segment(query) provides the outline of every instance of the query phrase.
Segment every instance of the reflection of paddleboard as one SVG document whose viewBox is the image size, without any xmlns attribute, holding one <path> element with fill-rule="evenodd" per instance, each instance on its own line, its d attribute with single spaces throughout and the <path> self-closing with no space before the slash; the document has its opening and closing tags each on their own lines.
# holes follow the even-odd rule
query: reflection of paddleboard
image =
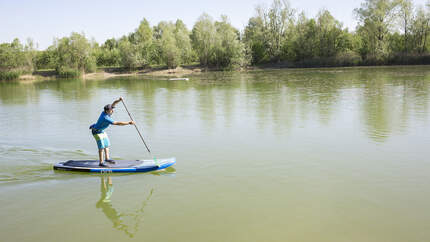
<svg viewBox="0 0 430 242">
<path fill-rule="evenodd" d="M 115 160 L 115 165 L 105 161 L 106 167 L 101 167 L 98 160 L 70 160 L 65 162 L 61 162 L 53 166 L 55 170 L 75 171 L 90 172 L 123 172 L 127 173 L 138 172 L 146 172 L 160 170 L 164 169 L 171 166 L 176 163 L 176 158 L 166 158 L 168 159 L 147 160 Z"/>
</svg>

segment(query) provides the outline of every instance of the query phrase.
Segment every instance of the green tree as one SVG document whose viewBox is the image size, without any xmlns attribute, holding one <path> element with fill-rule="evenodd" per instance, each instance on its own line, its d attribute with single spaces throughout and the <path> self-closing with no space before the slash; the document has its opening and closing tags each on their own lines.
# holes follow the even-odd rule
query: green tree
<svg viewBox="0 0 430 242">
<path fill-rule="evenodd" d="M 197 54 L 201 65 L 206 66 L 210 65 L 210 61 L 213 57 L 214 53 L 214 48 L 216 41 L 216 30 L 213 19 L 207 14 L 202 14 L 198 19 L 194 26 L 193 26 L 191 38 L 193 47 Z"/>
<path fill-rule="evenodd" d="M 174 32 L 176 41 L 176 45 L 178 48 L 180 52 L 181 59 L 181 63 L 186 64 L 190 63 L 194 61 L 194 56 L 191 42 L 190 33 L 183 22 L 181 20 L 177 20 L 175 24 L 175 28 Z"/>
<path fill-rule="evenodd" d="M 318 48 L 318 57 L 333 57 L 342 52 L 350 48 L 350 44 L 348 39 L 347 34 L 342 28 L 342 24 L 338 21 L 331 15 L 329 11 L 323 10 L 318 13 L 316 26 L 317 24 Z"/>
<path fill-rule="evenodd" d="M 175 34 L 175 28 L 176 28 L 174 24 L 170 22 L 166 22 L 162 21 L 158 25 L 154 30 L 154 34 L 159 52 L 160 61 L 164 64 L 166 64 L 168 68 L 175 68 L 181 64 L 181 52 L 177 45 Z"/>
<path fill-rule="evenodd" d="M 200 64 L 206 66 L 215 66 L 219 68 L 226 69 L 234 68 L 246 65 L 248 61 L 245 61 L 245 46 L 240 40 L 239 35 L 240 37 L 239 31 L 234 28 L 229 22 L 226 16 L 222 16 L 220 21 L 214 23 L 211 17 L 204 13 L 195 24 L 192 31 L 192 41 L 194 49 L 199 56 Z"/>
<path fill-rule="evenodd" d="M 316 20 L 312 19 L 307 19 L 304 13 L 301 13 L 299 16 L 296 27 L 296 37 L 293 44 L 293 48 L 295 55 L 297 61 L 304 61 L 312 59 L 316 57 L 318 48 L 318 42 L 317 33 L 318 33 Z"/>
<path fill-rule="evenodd" d="M 140 23 L 139 27 L 137 28 L 135 32 L 131 33 L 128 38 L 130 43 L 135 46 L 132 49 L 138 50 L 139 54 L 134 55 L 140 59 L 137 62 L 141 65 L 150 65 L 153 58 L 154 51 L 153 38 L 153 32 L 148 21 L 144 18 Z"/>
<path fill-rule="evenodd" d="M 56 57 L 55 46 L 49 46 L 46 50 L 38 51 L 35 57 L 34 64 L 35 62 L 35 69 L 55 69 L 55 59 Z"/>
<path fill-rule="evenodd" d="M 428 40 L 430 32 L 430 14 L 428 9 L 430 8 L 430 0 L 427 6 L 427 10 L 421 7 L 418 8 L 414 19 L 413 20 L 411 28 L 411 39 L 413 51 L 419 54 L 425 53 L 429 50 L 427 44 L 428 46 Z"/>
<path fill-rule="evenodd" d="M 121 57 L 119 48 L 118 41 L 113 38 L 109 39 L 107 39 L 103 45 L 93 51 L 97 52 L 95 53 L 97 61 L 97 65 L 100 66 L 119 66 L 121 63 Z"/>
<path fill-rule="evenodd" d="M 61 76 L 70 77 L 77 76 L 85 72 L 91 72 L 95 71 L 96 65 L 96 60 L 92 52 L 92 48 L 91 44 L 87 39 L 84 34 L 74 32 L 68 37 L 64 37 L 60 39 L 56 39 L 54 43 L 55 49 L 55 68 L 57 73 Z"/>
<path fill-rule="evenodd" d="M 292 8 L 287 0 L 274 0 L 270 8 L 266 8 L 263 6 L 257 6 L 255 10 L 257 15 L 249 19 L 248 24 L 245 29 L 244 40 L 247 46 L 251 50 L 252 62 L 255 64 L 267 62 L 278 62 L 284 60 L 293 59 L 292 43 L 295 32 L 294 33 L 295 10 Z"/>
<path fill-rule="evenodd" d="M 241 67 L 247 65 L 247 61 L 245 61 L 245 47 L 243 43 L 239 40 L 239 31 L 232 26 L 229 22 L 227 16 L 221 16 L 221 21 L 215 22 L 216 34 L 216 39 L 214 49 L 215 56 L 211 63 L 216 66 L 222 68 L 234 68 Z"/>
<path fill-rule="evenodd" d="M 33 60 L 36 53 L 34 46 L 33 41 L 29 39 L 24 47 L 19 40 L 20 39 L 15 38 L 11 43 L 6 43 L 0 44 L 0 80 L 4 80 L 17 79 L 21 74 L 25 73 L 29 73 L 33 71 L 34 67 Z"/>
<path fill-rule="evenodd" d="M 34 71 L 35 67 L 35 61 L 37 53 L 36 46 L 36 45 L 32 38 L 28 38 L 27 41 L 26 46 L 25 44 L 23 51 L 24 49 L 25 64 L 27 71 L 30 72 Z"/>
<path fill-rule="evenodd" d="M 127 37 L 122 37 L 119 41 L 118 46 L 120 55 L 121 65 L 126 68 L 129 69 L 133 69 L 141 66 L 146 63 L 144 63 L 141 50 L 138 47 L 138 45 L 131 43 Z"/>
<path fill-rule="evenodd" d="M 398 4 L 398 0 L 366 0 L 361 5 L 361 7 L 354 10 L 359 23 L 357 34 L 359 34 L 363 41 L 363 48 L 360 52 L 369 60 L 379 63 L 383 62 L 387 57 L 389 53 L 388 48 L 388 36 L 389 34 L 396 16 L 395 13 L 395 9 Z"/>
<path fill-rule="evenodd" d="M 272 60 L 277 61 L 281 61 L 283 53 L 282 52 L 283 48 L 282 44 L 286 42 L 284 40 L 286 37 L 287 31 L 289 27 L 293 25 L 294 18 L 294 14 L 295 10 L 291 8 L 289 2 L 286 0 L 274 0 L 271 7 L 267 13 L 263 14 L 263 16 L 266 16 L 267 29 L 268 45 L 267 43 L 268 50 Z"/>
<path fill-rule="evenodd" d="M 412 1 L 410 0 L 398 0 L 399 2 L 399 18 L 401 26 L 403 30 L 403 53 L 408 54 L 410 48 L 409 47 L 411 43 L 410 42 L 410 31 L 413 19 L 413 8 Z"/>
<path fill-rule="evenodd" d="M 403 35 L 397 32 L 391 34 L 389 40 L 389 49 L 392 54 L 403 53 L 405 49 L 405 40 Z"/>
<path fill-rule="evenodd" d="M 18 68 L 25 65 L 25 58 L 23 50 L 23 47 L 19 40 L 20 39 L 15 38 L 10 44 L 8 43 L 4 43 L 0 45 L 0 66 L 1 70 L 9 70 L 13 69 Z"/>
<path fill-rule="evenodd" d="M 266 31 L 263 23 L 263 19 L 258 16 L 249 19 L 248 24 L 245 28 L 244 33 L 244 41 L 246 45 L 247 45 L 251 52 L 252 60 L 251 59 L 252 64 L 257 64 L 264 63 L 269 61 L 269 55 L 266 47 L 267 45 L 265 33 Z"/>
</svg>

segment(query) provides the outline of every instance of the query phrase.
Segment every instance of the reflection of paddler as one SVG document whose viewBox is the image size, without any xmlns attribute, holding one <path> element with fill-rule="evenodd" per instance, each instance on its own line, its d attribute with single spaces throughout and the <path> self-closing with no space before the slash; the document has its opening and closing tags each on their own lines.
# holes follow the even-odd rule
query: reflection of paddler
<svg viewBox="0 0 430 242">
<path fill-rule="evenodd" d="M 112 195 L 114 189 L 113 187 L 112 180 L 110 176 L 108 176 L 108 185 L 106 185 L 106 183 L 102 176 L 103 183 L 103 187 L 101 191 L 102 192 L 101 197 L 105 197 L 104 198 L 102 201 L 106 203 L 106 202 L 110 203 L 110 198 Z"/>
<path fill-rule="evenodd" d="M 154 189 L 151 189 L 150 193 L 146 199 L 142 203 L 141 207 L 135 211 L 131 213 L 118 213 L 117 210 L 112 207 L 111 201 L 111 197 L 114 191 L 111 177 L 107 175 L 107 184 L 106 181 L 105 176 L 101 176 L 101 185 L 100 189 L 101 193 L 101 196 L 99 200 L 96 204 L 96 208 L 101 208 L 103 212 L 109 220 L 111 220 L 113 224 L 113 227 L 117 229 L 125 232 L 129 237 L 133 237 L 139 228 L 141 223 L 143 220 L 143 216 L 144 208 L 152 195 Z M 123 217 L 128 217 L 132 218 L 135 223 L 133 227 L 129 228 L 123 221 Z"/>
<path fill-rule="evenodd" d="M 102 208 L 103 213 L 113 222 L 113 227 L 118 228 L 121 224 L 121 222 L 120 217 L 118 213 L 112 206 L 110 198 L 111 198 L 113 191 L 114 191 L 111 177 L 109 175 L 107 178 L 108 183 L 106 185 L 106 181 L 104 176 L 101 176 L 101 196 L 99 200 L 96 205 L 97 208 Z"/>
</svg>

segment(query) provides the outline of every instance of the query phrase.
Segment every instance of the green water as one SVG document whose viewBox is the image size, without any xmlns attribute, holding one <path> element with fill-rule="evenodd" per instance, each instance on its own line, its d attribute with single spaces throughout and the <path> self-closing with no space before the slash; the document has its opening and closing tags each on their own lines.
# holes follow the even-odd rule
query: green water
<svg viewBox="0 0 430 242">
<path fill-rule="evenodd" d="M 101 81 L 64 80 L 28 83 L 0 82 L 0 241 L 6 241 L 299 241 L 391 241 L 428 241 L 430 237 L 430 67 L 380 67 L 375 68 L 319 69 L 258 71 L 243 73 L 213 73 L 190 77 L 190 81 L 169 81 L 165 78 L 118 78 Z M 87 127 L 98 118 L 103 106 L 120 96 L 124 98 L 153 153 L 159 158 L 176 156 L 177 162 L 173 168 L 159 173 L 110 175 L 53 172 L 52 164 L 70 159 L 97 159 L 97 147 Z M 108 128 L 112 157 L 119 159 L 150 159 L 133 126 Z M 118 121 L 129 121 L 125 108 L 120 103 L 113 116 Z"/>
</svg>

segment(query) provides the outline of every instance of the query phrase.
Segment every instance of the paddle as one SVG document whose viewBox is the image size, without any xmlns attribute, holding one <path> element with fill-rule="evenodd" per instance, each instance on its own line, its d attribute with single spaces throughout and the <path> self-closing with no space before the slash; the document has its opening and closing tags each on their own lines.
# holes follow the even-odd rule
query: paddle
<svg viewBox="0 0 430 242">
<path fill-rule="evenodd" d="M 140 137 L 146 148 L 151 156 L 152 156 L 151 152 L 143 138 L 143 137 L 140 132 L 135 122 L 134 122 L 134 126 L 136 129 Z M 134 121 L 124 101 L 123 98 L 121 100 L 131 120 Z M 160 166 L 156 160 L 155 156 L 153 156 L 154 162 L 158 165 L 156 166 Z"/>
</svg>

